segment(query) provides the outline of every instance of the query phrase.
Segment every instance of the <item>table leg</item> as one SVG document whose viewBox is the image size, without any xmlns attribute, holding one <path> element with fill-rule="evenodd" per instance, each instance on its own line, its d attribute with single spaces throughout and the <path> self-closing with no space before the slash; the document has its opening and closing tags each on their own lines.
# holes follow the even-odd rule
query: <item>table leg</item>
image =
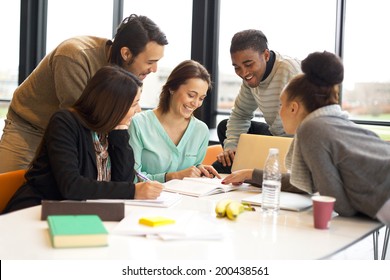
<svg viewBox="0 0 390 280">
<path fill-rule="evenodd" d="M 373 232 L 373 242 L 374 256 L 374 260 L 378 260 L 378 240 L 379 230 L 377 230 Z"/>
<path fill-rule="evenodd" d="M 384 238 L 384 242 L 383 246 L 382 255 L 381 259 L 384 260 L 385 260 L 387 251 L 390 233 L 390 227 L 388 226 L 386 226 L 385 234 Z"/>
</svg>

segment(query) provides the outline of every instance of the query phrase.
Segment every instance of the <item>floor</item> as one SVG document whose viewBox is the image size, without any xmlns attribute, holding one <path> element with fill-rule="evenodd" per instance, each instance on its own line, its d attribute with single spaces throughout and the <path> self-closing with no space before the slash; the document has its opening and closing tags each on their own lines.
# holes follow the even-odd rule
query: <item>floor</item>
<svg viewBox="0 0 390 280">
<path fill-rule="evenodd" d="M 373 236 L 371 235 L 339 253 L 329 258 L 331 260 L 374 260 L 373 240 Z M 385 233 L 385 226 L 380 230 L 378 239 L 379 241 L 379 252 L 378 254 L 380 260 L 381 258 L 383 246 L 383 241 Z M 385 260 L 390 260 L 390 245 L 389 243 Z"/>
</svg>

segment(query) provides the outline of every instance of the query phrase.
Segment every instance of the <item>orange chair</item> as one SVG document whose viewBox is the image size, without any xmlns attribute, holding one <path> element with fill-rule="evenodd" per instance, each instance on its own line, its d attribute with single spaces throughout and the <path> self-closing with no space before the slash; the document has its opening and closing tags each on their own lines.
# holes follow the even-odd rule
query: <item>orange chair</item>
<svg viewBox="0 0 390 280">
<path fill-rule="evenodd" d="M 11 172 L 1 173 L 0 176 L 0 213 L 2 212 L 9 201 L 18 188 L 25 182 L 25 178 L 24 176 L 26 172 L 26 170 L 22 169 L 24 170 L 9 171 Z"/>
<path fill-rule="evenodd" d="M 223 151 L 223 149 L 221 145 L 219 144 L 214 144 L 216 145 L 212 145 L 208 146 L 206 153 L 206 155 L 202 163 L 202 164 L 206 165 L 210 165 L 216 161 L 216 159 L 217 155 Z"/>
</svg>

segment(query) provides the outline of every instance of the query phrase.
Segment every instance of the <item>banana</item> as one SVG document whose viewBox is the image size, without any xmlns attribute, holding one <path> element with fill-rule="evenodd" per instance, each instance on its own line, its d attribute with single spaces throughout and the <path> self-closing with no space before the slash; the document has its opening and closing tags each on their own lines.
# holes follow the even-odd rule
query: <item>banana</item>
<svg viewBox="0 0 390 280">
<path fill-rule="evenodd" d="M 242 203 L 235 201 L 233 201 L 229 203 L 226 208 L 226 213 L 227 217 L 231 220 L 235 220 L 238 216 L 238 215 L 244 211 L 244 206 Z"/>
<path fill-rule="evenodd" d="M 215 211 L 218 217 L 224 217 L 226 214 L 226 208 L 228 204 L 232 202 L 232 200 L 230 199 L 223 199 L 216 203 Z"/>
</svg>

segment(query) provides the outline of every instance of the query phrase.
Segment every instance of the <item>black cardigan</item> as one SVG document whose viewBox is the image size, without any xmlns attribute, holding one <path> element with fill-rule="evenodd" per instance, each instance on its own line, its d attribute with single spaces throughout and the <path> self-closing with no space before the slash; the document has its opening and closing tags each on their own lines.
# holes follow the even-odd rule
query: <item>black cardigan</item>
<svg viewBox="0 0 390 280">
<path fill-rule="evenodd" d="M 97 181 L 96 157 L 92 140 L 91 131 L 83 126 L 75 116 L 69 110 L 60 110 L 53 115 L 46 130 L 41 144 L 42 148 L 34 160 L 32 166 L 26 174 L 27 181 L 15 194 L 5 209 L 3 213 L 41 204 L 42 199 L 53 200 L 67 200 L 104 199 L 133 199 L 135 194 L 134 177 L 134 158 L 133 151 L 129 144 L 129 135 L 127 130 L 112 130 L 108 136 L 109 145 L 108 150 L 111 162 L 111 182 Z"/>
</svg>

